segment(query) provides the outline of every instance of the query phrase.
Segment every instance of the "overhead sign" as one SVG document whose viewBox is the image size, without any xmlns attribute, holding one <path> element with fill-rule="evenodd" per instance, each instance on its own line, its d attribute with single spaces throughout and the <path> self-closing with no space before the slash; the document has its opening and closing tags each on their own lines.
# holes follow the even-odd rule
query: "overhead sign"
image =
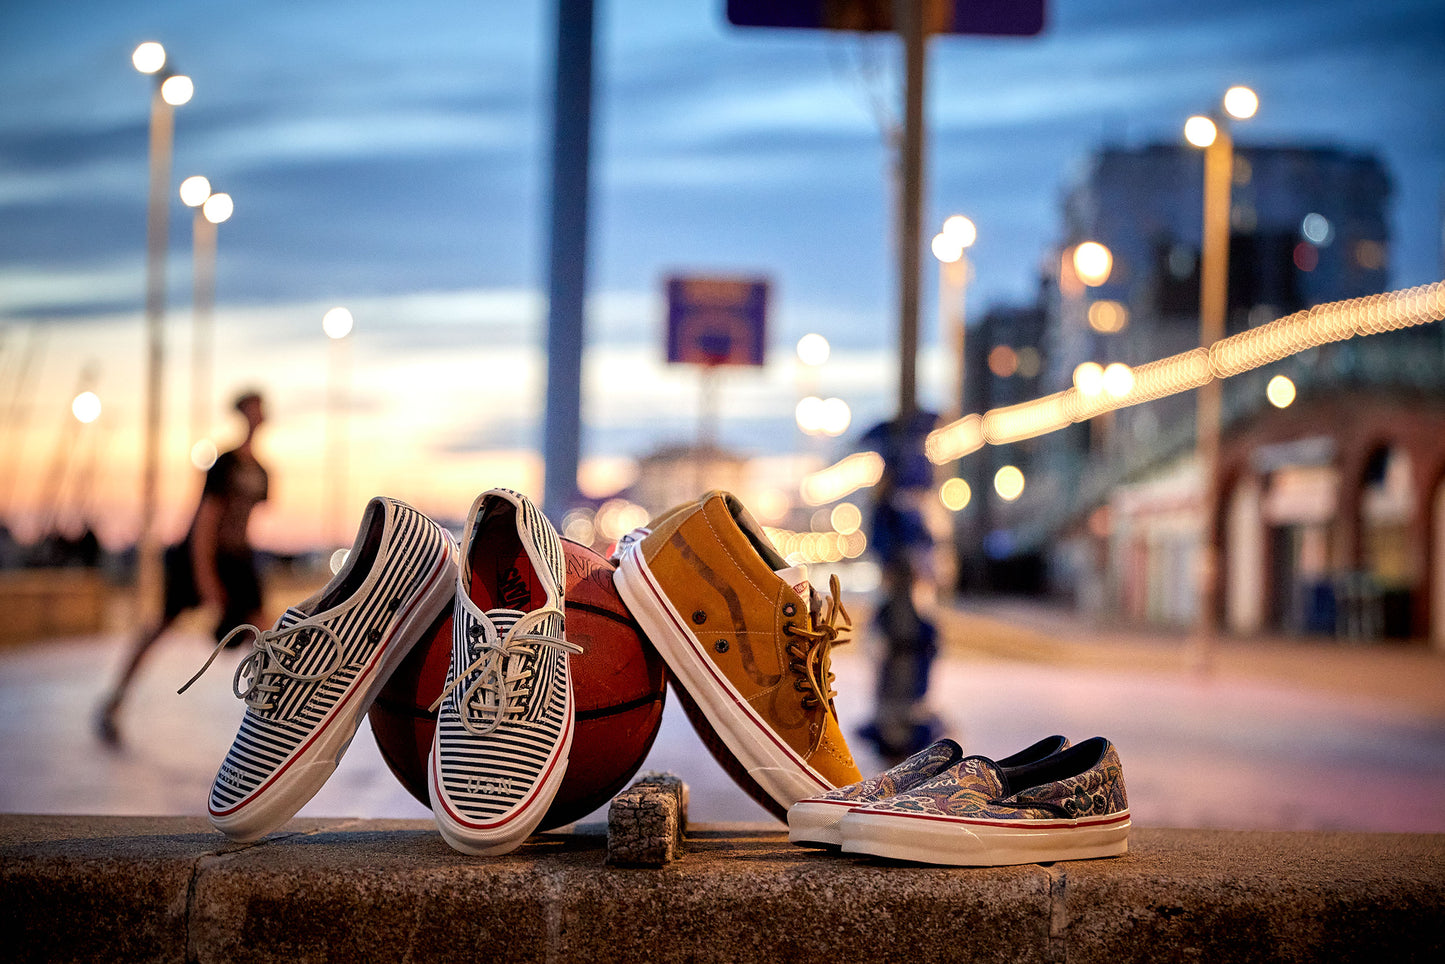
<svg viewBox="0 0 1445 964">
<path fill-rule="evenodd" d="M 764 279 L 705 277 L 671 277 L 666 282 L 668 307 L 667 330 L 667 359 L 669 363 L 695 364 L 709 366 L 728 365 L 763 366 L 769 282 Z"/>
<path fill-rule="evenodd" d="M 727 0 L 727 20 L 737 26 L 864 31 L 892 31 L 894 0 Z M 1035 36 L 1042 31 L 1045 21 L 1045 0 L 923 0 L 926 32 L 994 36 Z"/>
</svg>

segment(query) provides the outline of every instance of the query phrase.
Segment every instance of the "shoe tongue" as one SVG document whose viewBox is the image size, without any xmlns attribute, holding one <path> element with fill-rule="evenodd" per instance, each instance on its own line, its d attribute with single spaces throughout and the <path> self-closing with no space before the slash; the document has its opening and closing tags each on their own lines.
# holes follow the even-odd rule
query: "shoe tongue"
<svg viewBox="0 0 1445 964">
<path fill-rule="evenodd" d="M 816 622 L 822 619 L 825 607 L 831 597 L 828 591 L 811 586 L 807 564 L 799 564 L 792 567 L 777 571 L 777 575 L 789 584 L 801 598 L 807 607 L 812 618 Z"/>
<path fill-rule="evenodd" d="M 809 597 L 811 588 L 808 577 L 808 568 L 806 564 L 801 564 L 781 570 L 775 573 L 806 601 Z"/>
</svg>

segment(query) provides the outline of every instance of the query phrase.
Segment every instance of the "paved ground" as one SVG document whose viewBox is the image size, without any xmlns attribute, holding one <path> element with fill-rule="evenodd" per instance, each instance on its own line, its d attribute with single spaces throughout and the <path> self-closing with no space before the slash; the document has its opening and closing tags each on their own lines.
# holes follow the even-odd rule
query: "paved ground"
<svg viewBox="0 0 1445 964">
<path fill-rule="evenodd" d="M 1100 629 L 1070 616 L 1032 606 L 995 604 L 952 611 L 946 625 L 947 652 L 936 668 L 931 701 L 969 751 L 1000 757 L 1055 731 L 1077 739 L 1103 734 L 1120 748 L 1136 824 L 1153 827 L 1445 832 L 1445 656 L 1417 646 L 1282 642 L 1277 640 L 1215 641 L 1202 650 L 1183 637 Z M 0 813 L 202 814 L 211 776 L 235 732 L 242 704 L 230 694 L 230 675 L 239 654 L 225 655 L 185 697 L 174 694 L 210 651 L 203 633 L 177 632 L 157 647 L 124 717 L 127 742 L 121 751 L 107 751 L 91 736 L 92 713 L 121 656 L 124 636 L 108 634 L 0 649 Z M 698 822 L 769 820 L 713 763 L 672 701 L 647 767 L 678 773 L 691 785 L 691 817 Z M 301 814 L 305 816 L 427 817 L 429 813 L 392 779 L 368 734 L 360 734 L 334 777 Z M 839 713 L 849 733 L 867 717 L 874 655 L 866 639 L 835 651 Z M 865 773 L 879 766 L 857 747 Z"/>
</svg>

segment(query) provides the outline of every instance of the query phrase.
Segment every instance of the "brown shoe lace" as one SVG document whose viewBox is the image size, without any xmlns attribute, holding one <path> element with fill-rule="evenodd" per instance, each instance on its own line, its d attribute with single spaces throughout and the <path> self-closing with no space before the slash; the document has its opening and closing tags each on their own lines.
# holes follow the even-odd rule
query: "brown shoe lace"
<svg viewBox="0 0 1445 964">
<path fill-rule="evenodd" d="M 830 577 L 830 598 L 822 618 L 810 609 L 808 627 L 790 624 L 785 626 L 785 633 L 798 639 L 789 643 L 790 668 L 797 676 L 794 682 L 795 689 L 805 694 L 801 703 L 805 709 L 812 709 L 824 703 L 829 705 L 836 694 L 831 687 L 835 677 L 831 670 L 831 650 L 833 646 L 846 644 L 850 639 L 838 637 L 841 631 L 851 629 L 851 619 L 842 604 L 840 583 L 836 574 Z M 841 616 L 842 624 L 837 623 Z"/>
</svg>

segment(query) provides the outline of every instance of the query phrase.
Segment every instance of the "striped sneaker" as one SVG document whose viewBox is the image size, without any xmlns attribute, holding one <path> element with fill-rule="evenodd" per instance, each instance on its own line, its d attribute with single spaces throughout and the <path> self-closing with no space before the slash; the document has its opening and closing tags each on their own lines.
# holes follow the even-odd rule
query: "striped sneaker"
<svg viewBox="0 0 1445 964">
<path fill-rule="evenodd" d="M 453 644 L 446 686 L 432 709 L 439 714 L 427 770 L 432 809 L 443 838 L 455 849 L 473 855 L 505 854 L 523 843 L 545 815 L 564 777 L 573 736 L 574 706 L 567 654 L 582 650 L 564 639 L 565 564 L 561 542 L 554 528 L 529 499 L 508 489 L 493 489 L 479 496 L 470 510 L 454 601 Z"/>
<path fill-rule="evenodd" d="M 378 692 L 452 596 L 456 566 L 456 544 L 450 533 L 413 508 L 393 499 L 375 498 L 368 504 L 355 542 L 342 569 L 317 594 L 287 610 L 271 630 L 240 626 L 220 642 L 203 668 L 180 691 L 196 681 L 227 642 L 250 635 L 253 648 L 237 668 L 232 687 L 247 706 L 238 733 L 215 778 L 208 805 L 212 825 L 237 841 L 256 840 L 284 824 L 319 790 L 336 767 Z"/>
<path fill-rule="evenodd" d="M 895 796 L 933 779 L 964 759 L 963 749 L 953 740 L 943 739 L 920 751 L 879 775 L 796 803 L 788 811 L 789 838 L 792 843 L 840 846 L 842 841 L 838 823 L 849 810 Z M 1037 762 L 1069 746 L 1067 738 L 1056 735 L 1041 740 L 1014 754 L 995 761 L 1004 770 Z"/>
</svg>

